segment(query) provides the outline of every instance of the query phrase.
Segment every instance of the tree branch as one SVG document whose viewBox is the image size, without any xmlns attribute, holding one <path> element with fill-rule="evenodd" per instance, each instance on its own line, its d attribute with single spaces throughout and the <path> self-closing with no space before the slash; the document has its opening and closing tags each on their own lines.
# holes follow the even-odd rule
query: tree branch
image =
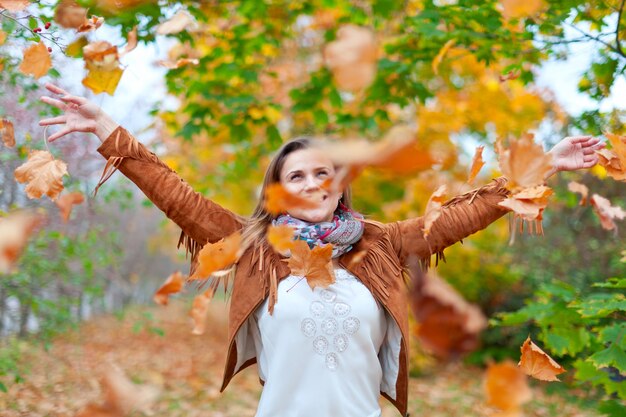
<svg viewBox="0 0 626 417">
<path fill-rule="evenodd" d="M 626 54 L 620 48 L 616 47 L 596 36 L 590 34 L 586 32 L 574 25 L 570 23 L 565 23 L 569 26 L 580 33 L 587 38 L 595 41 L 600 43 L 608 48 L 620 56 L 626 59 Z M 624 2 L 625 0 L 621 0 Z"/>
<path fill-rule="evenodd" d="M 621 46 L 619 37 L 620 23 L 622 16 L 626 0 L 622 0 L 618 10 L 617 21 L 615 32 L 615 36 L 616 48 L 618 52 L 619 53 L 623 56 L 625 56 L 624 51 L 623 51 Z"/>
<path fill-rule="evenodd" d="M 5 13 L 7 11 L 3 9 L 0 13 L 0 18 L 7 18 L 13 21 L 33 35 L 47 40 L 55 45 L 60 49 L 63 54 L 65 54 L 65 50 L 67 46 L 59 43 L 59 37 L 56 37 L 50 34 L 39 33 L 35 32 L 21 22 L 17 19 Z"/>
</svg>

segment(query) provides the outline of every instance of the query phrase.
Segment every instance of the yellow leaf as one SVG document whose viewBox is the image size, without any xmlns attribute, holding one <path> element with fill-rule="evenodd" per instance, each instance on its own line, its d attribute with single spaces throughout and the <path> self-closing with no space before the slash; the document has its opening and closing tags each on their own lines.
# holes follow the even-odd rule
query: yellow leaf
<svg viewBox="0 0 626 417">
<path fill-rule="evenodd" d="M 0 45 L 3 45 L 5 42 L 7 37 L 7 33 L 1 30 L 0 31 Z"/>
<path fill-rule="evenodd" d="M 269 244 L 278 252 L 282 254 L 289 250 L 293 248 L 294 242 L 294 230 L 292 227 L 285 225 L 278 226 L 272 226 L 268 227 L 267 234 L 267 239 Z"/>
<path fill-rule="evenodd" d="M 43 42 L 39 42 L 38 44 L 30 46 L 24 53 L 24 58 L 19 68 L 22 73 L 33 75 L 35 78 L 39 78 L 47 74 L 52 65 L 50 54 L 47 48 Z"/>
<path fill-rule="evenodd" d="M 541 11 L 546 5 L 544 0 L 501 0 L 502 14 L 506 19 L 529 17 Z"/>
<path fill-rule="evenodd" d="M 65 51 L 68 56 L 73 57 L 80 57 L 82 54 L 83 49 L 88 43 L 88 39 L 84 36 L 82 36 L 77 39 L 67 46 L 66 51 Z"/>
<path fill-rule="evenodd" d="M 103 92 L 113 95 L 115 91 L 123 73 L 123 69 L 119 68 L 112 70 L 103 70 L 94 68 L 89 70 L 87 76 L 83 79 L 82 84 L 91 89 L 95 94 L 99 94 Z"/>
<path fill-rule="evenodd" d="M 433 60 L 432 65 L 433 72 L 438 75 L 438 68 L 449 49 L 456 43 L 455 39 L 449 39 L 440 50 L 437 55 Z"/>
</svg>

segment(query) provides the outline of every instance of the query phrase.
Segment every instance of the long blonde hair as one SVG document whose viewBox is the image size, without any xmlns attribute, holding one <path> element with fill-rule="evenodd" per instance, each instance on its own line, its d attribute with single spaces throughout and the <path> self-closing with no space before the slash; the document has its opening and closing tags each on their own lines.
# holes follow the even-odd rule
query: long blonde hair
<svg viewBox="0 0 626 417">
<path fill-rule="evenodd" d="M 267 187 L 272 184 L 280 182 L 280 174 L 288 155 L 296 151 L 310 148 L 315 144 L 315 139 L 310 137 L 297 137 L 283 144 L 272 159 L 265 173 L 258 203 L 254 211 L 244 227 L 242 234 L 242 247 L 246 249 L 253 244 L 259 244 L 264 242 L 267 228 L 275 217 L 266 211 L 265 206 L 265 196 Z M 349 208 L 352 208 L 351 195 L 350 187 L 349 186 L 344 189 L 339 202 Z"/>
</svg>

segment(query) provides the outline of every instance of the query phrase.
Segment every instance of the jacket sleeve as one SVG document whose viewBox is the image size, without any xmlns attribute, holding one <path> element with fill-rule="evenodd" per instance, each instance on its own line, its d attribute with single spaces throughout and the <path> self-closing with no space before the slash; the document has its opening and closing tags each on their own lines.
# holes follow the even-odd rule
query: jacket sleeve
<svg viewBox="0 0 626 417">
<path fill-rule="evenodd" d="M 511 194 L 505 186 L 507 182 L 506 178 L 500 177 L 482 187 L 456 197 L 442 205 L 442 211 L 440 217 L 435 221 L 427 238 L 423 236 L 424 217 L 419 217 L 386 224 L 392 243 L 398 255 L 402 265 L 406 265 L 409 256 L 416 256 L 424 265 L 429 265 L 431 255 L 436 254 L 438 259 L 444 259 L 443 254 L 444 249 L 472 234 L 483 229 L 507 213 L 510 210 L 497 204 Z"/>
<path fill-rule="evenodd" d="M 153 153 L 140 143 L 124 127 L 118 126 L 97 150 L 108 161 L 95 192 L 117 169 L 121 172 L 139 187 L 149 199 L 183 230 L 179 244 L 183 243 L 193 256 L 201 246 L 208 242 L 215 242 L 241 228 L 243 223 L 240 217 L 196 192 L 182 179 Z"/>
</svg>

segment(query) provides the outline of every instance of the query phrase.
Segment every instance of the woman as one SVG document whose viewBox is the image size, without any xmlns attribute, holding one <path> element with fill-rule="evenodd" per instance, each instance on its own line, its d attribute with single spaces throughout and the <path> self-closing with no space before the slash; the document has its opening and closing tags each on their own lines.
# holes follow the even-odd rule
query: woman
<svg viewBox="0 0 626 417">
<path fill-rule="evenodd" d="M 249 220 L 240 217 L 196 193 L 169 168 L 92 103 L 81 97 L 73 96 L 56 86 L 47 83 L 46 88 L 60 98 L 42 97 L 43 101 L 64 111 L 64 115 L 40 121 L 40 125 L 63 125 L 49 140 L 53 141 L 71 132 L 93 132 L 103 142 L 98 150 L 108 161 L 98 188 L 117 168 L 136 184 L 165 214 L 182 228 L 181 241 L 192 254 L 192 273 L 195 268 L 198 250 L 207 242 L 215 242 L 238 230 L 243 230 L 244 238 L 249 244 L 237 264 L 229 316 L 229 345 L 222 390 L 237 372 L 256 362 L 263 388 L 256 417 L 275 416 L 380 416 L 379 393 L 391 401 L 404 417 L 407 413 L 408 362 L 408 319 L 402 271 L 410 255 L 427 264 L 432 254 L 442 255 L 444 248 L 487 226 L 508 211 L 497 204 L 507 196 L 506 179 L 500 178 L 483 187 L 456 198 L 445 204 L 426 241 L 422 234 L 423 219 L 419 218 L 384 224 L 366 220 L 350 209 L 349 193 L 323 190 L 322 184 L 336 173 L 330 157 L 304 139 L 288 142 L 278 152 L 268 167 L 263 186 L 278 182 L 291 193 L 315 201 L 313 208 L 294 208 L 277 217 L 267 214 L 262 200 Z M 281 256 L 271 249 L 264 237 L 267 226 L 272 223 L 292 225 L 297 231 L 297 236 L 312 246 L 332 243 L 336 282 L 325 288 L 310 289 L 299 277 L 293 276 Z M 554 172 L 592 167 L 598 161 L 593 151 L 603 146 L 598 139 L 587 137 L 564 138 L 552 149 Z"/>
</svg>

